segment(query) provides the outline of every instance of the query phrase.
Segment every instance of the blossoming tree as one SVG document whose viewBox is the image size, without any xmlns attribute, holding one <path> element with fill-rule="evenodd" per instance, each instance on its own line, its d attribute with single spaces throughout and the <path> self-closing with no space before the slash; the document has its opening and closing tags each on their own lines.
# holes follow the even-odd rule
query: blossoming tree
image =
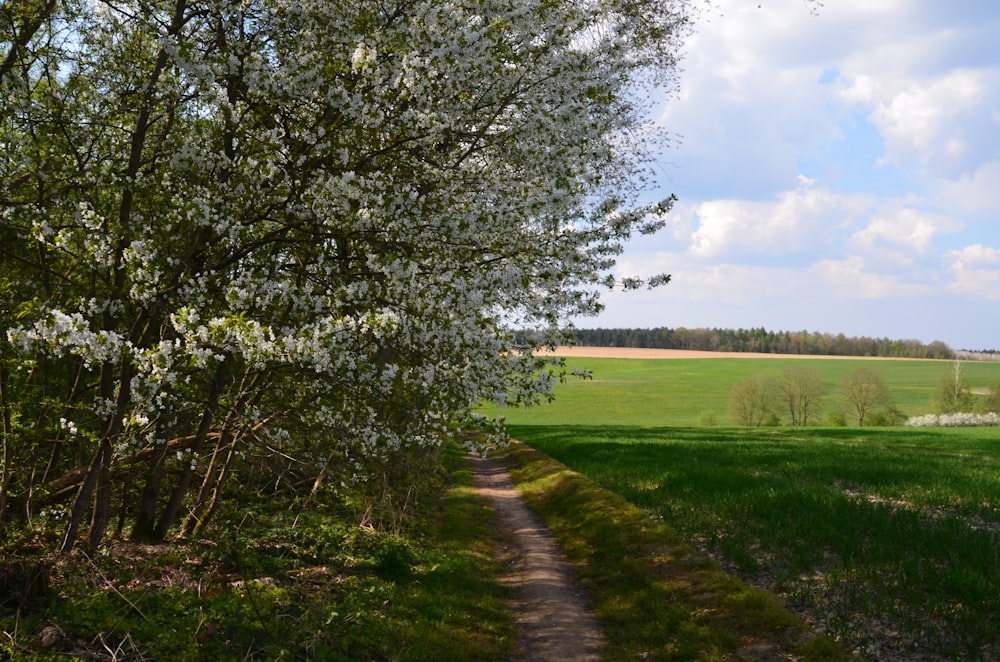
<svg viewBox="0 0 1000 662">
<path fill-rule="evenodd" d="M 642 87 L 673 84 L 679 40 L 689 24 L 685 0 L 405 0 L 359 3 L 340 0 L 65 0 L 24 0 L 5 5 L 0 20 L 0 237 L 0 304 L 4 458 L 0 518 L 30 518 L 48 504 L 68 504 L 62 551 L 72 550 L 86 524 L 91 547 L 102 543 L 115 508 L 127 510 L 136 537 L 163 539 L 185 511 L 184 531 L 197 529 L 235 466 L 249 457 L 293 458 L 316 474 L 363 474 L 371 460 L 436 447 L 457 430 L 481 430 L 502 439 L 502 423 L 474 415 L 477 402 L 534 403 L 550 394 L 554 369 L 534 351 L 566 340 L 566 320 L 600 310 L 598 296 L 622 242 L 634 234 L 655 231 L 671 200 L 644 208 L 636 203 L 656 134 L 645 125 Z"/>
</svg>

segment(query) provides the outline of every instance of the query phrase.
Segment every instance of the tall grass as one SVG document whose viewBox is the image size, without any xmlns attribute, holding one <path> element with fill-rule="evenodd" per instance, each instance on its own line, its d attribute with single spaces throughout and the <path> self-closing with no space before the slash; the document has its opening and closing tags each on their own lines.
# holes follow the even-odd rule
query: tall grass
<svg viewBox="0 0 1000 662">
<path fill-rule="evenodd" d="M 831 634 L 850 643 L 864 657 L 877 660 L 892 655 L 925 659 L 994 659 L 1000 652 L 1000 510 L 997 499 L 1000 494 L 1000 446 L 995 429 L 808 429 L 762 430 L 576 425 L 514 427 L 514 435 L 650 512 L 745 578 L 769 587 Z"/>
</svg>

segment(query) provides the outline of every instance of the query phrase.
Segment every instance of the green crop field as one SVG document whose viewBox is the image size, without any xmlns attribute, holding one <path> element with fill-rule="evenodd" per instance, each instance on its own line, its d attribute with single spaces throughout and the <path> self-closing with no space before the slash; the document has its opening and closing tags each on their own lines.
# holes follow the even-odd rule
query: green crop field
<svg viewBox="0 0 1000 662">
<path fill-rule="evenodd" d="M 888 387 L 895 406 L 909 417 L 931 413 L 931 395 L 943 377 L 954 369 L 950 361 L 774 358 L 643 359 L 567 358 L 567 369 L 589 369 L 593 379 L 570 377 L 556 388 L 556 401 L 528 409 L 510 409 L 484 408 L 484 414 L 502 414 L 510 424 L 622 424 L 642 426 L 698 425 L 710 414 L 718 424 L 729 425 L 728 402 L 733 386 L 751 375 L 777 373 L 789 365 L 815 369 L 828 388 L 823 411 L 844 407 L 837 395 L 837 387 L 851 370 L 866 366 L 876 371 Z M 963 362 L 962 371 L 968 385 L 975 393 L 1000 382 L 1000 362 Z"/>
<path fill-rule="evenodd" d="M 594 380 L 566 382 L 557 390 L 557 402 L 522 411 L 505 410 L 515 436 L 638 505 L 738 575 L 772 591 L 819 628 L 844 641 L 864 659 L 998 659 L 1000 651 L 1000 428 L 745 428 L 696 425 L 703 412 L 713 412 L 724 424 L 730 385 L 752 374 L 782 369 L 783 359 L 634 360 L 626 359 L 572 359 L 570 367 L 591 367 Z M 951 364 L 947 362 L 826 360 L 794 360 L 818 369 L 832 391 L 849 369 L 865 364 L 879 371 L 899 408 L 909 415 L 929 414 L 931 393 Z M 962 370 L 971 389 L 983 389 L 1000 381 L 999 364 L 965 363 Z"/>
</svg>

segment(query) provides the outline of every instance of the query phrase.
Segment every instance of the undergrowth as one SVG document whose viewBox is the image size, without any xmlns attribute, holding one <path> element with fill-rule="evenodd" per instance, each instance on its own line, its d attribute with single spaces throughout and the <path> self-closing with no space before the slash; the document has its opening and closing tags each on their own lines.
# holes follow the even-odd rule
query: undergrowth
<svg viewBox="0 0 1000 662">
<path fill-rule="evenodd" d="M 106 660 L 454 660 L 501 659 L 509 655 L 515 638 L 503 588 L 496 582 L 491 537 L 479 499 L 456 450 L 449 459 L 455 469 L 422 499 L 404 524 L 389 532 L 357 524 L 333 503 L 275 500 L 246 489 L 232 493 L 226 510 L 198 540 L 151 545 L 118 541 L 90 555 L 78 551 L 67 557 L 46 556 L 28 545 L 5 549 L 0 574 L 6 598 L 0 603 L 0 657 L 30 660 L 60 660 L 70 656 Z"/>
</svg>

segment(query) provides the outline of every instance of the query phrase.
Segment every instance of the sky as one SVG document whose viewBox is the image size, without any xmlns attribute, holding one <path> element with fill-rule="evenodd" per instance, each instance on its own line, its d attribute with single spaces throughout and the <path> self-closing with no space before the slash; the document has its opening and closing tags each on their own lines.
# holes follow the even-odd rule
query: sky
<svg viewBox="0 0 1000 662">
<path fill-rule="evenodd" d="M 813 11 L 801 0 L 717 0 L 687 41 L 677 93 L 653 105 L 653 119 L 674 137 L 654 165 L 656 185 L 644 195 L 652 201 L 674 193 L 679 199 L 660 233 L 631 240 L 615 269 L 620 277 L 671 273 L 672 283 L 657 289 L 605 294 L 602 315 L 576 320 L 577 327 L 718 327 L 800 331 L 945 342 L 954 349 L 1000 349 L 1000 2 L 989 0 L 829 0 Z"/>
</svg>

